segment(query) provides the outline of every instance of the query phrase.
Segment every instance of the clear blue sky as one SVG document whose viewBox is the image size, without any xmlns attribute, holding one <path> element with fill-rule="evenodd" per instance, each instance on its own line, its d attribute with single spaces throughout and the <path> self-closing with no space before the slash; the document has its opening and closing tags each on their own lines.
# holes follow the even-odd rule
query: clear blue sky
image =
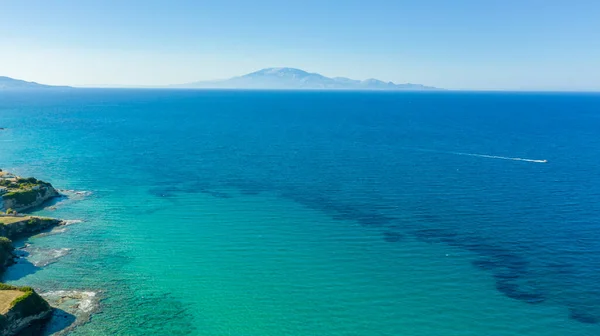
<svg viewBox="0 0 600 336">
<path fill-rule="evenodd" d="M 101 1 L 73 0 L 50 1 L 46 0 L 0 0 L 0 75 L 53 84 L 81 85 L 88 84 L 133 84 L 148 85 L 178 83 L 230 77 L 267 67 L 290 66 L 330 76 L 345 76 L 358 79 L 374 78 L 399 82 L 410 82 L 458 89 L 600 90 L 600 0 L 477 0 L 343 0 L 273 0 L 167 1 L 105 0 Z"/>
</svg>

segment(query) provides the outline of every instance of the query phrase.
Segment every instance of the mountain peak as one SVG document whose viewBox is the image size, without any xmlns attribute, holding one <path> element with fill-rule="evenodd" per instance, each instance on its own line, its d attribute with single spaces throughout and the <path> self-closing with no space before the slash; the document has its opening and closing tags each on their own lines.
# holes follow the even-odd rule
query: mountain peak
<svg viewBox="0 0 600 336">
<path fill-rule="evenodd" d="M 396 84 L 392 82 L 385 82 L 375 79 L 369 79 L 361 81 L 342 77 L 330 78 L 317 73 L 311 73 L 300 69 L 287 67 L 274 67 L 263 69 L 244 75 L 225 80 L 204 82 L 198 82 L 174 86 L 182 88 L 227 88 L 250 89 L 333 89 L 368 90 L 430 90 L 436 88 L 415 84 Z"/>
<path fill-rule="evenodd" d="M 303 70 L 295 68 L 283 67 L 279 67 L 275 68 L 268 68 L 262 69 L 252 73 L 245 75 L 246 76 L 258 76 L 256 75 L 265 76 L 265 75 L 272 76 L 292 76 L 294 75 L 299 76 L 303 76 L 310 75 L 309 73 Z"/>
<path fill-rule="evenodd" d="M 273 68 L 268 68 L 262 69 L 256 72 L 280 73 L 308 73 L 305 71 L 300 69 L 288 67 L 271 67 Z"/>
</svg>

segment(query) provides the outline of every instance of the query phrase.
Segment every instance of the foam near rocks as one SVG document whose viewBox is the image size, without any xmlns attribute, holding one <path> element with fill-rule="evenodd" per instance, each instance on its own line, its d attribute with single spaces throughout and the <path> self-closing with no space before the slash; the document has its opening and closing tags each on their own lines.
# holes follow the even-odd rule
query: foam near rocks
<svg viewBox="0 0 600 336">
<path fill-rule="evenodd" d="M 49 291 L 40 295 L 47 300 L 50 305 L 55 308 L 52 317 L 47 326 L 45 335 L 66 335 L 74 329 L 90 321 L 92 315 L 99 310 L 100 304 L 99 292 L 86 290 L 59 290 L 55 291 Z"/>
<path fill-rule="evenodd" d="M 65 226 L 75 224 L 81 223 L 84 221 L 82 220 L 74 219 L 76 220 L 63 220 L 63 222 Z"/>
<path fill-rule="evenodd" d="M 98 293 L 93 291 L 82 291 L 57 290 L 40 294 L 51 303 L 51 305 L 58 307 L 62 309 L 69 308 L 69 312 L 74 313 L 78 311 L 85 313 L 90 313 L 98 308 Z"/>
<path fill-rule="evenodd" d="M 58 234 L 63 233 L 67 231 L 67 226 L 84 222 L 85 221 L 77 219 L 75 220 L 63 220 L 60 225 L 53 228 L 50 231 L 41 233 L 35 236 L 38 237 L 43 237 Z"/>
<path fill-rule="evenodd" d="M 61 258 L 69 254 L 72 249 L 70 248 L 49 249 L 33 247 L 31 245 L 27 245 L 14 252 L 19 257 L 24 258 L 32 264 L 37 267 L 44 267 L 56 262 Z"/>
<path fill-rule="evenodd" d="M 66 189 L 61 189 L 63 190 L 58 190 L 61 194 L 69 196 L 71 196 L 86 197 L 91 195 L 94 193 L 90 191 L 82 191 Z"/>
<path fill-rule="evenodd" d="M 58 190 L 58 196 L 54 202 L 47 207 L 48 210 L 53 211 L 66 205 L 75 202 L 81 201 L 93 194 L 93 192 L 89 191 L 82 191 L 63 189 Z"/>
</svg>

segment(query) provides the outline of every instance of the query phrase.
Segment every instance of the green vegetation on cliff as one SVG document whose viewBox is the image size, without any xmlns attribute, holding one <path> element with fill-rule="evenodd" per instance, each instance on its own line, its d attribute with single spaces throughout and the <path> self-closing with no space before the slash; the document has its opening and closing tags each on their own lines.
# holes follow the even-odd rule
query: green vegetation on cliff
<svg viewBox="0 0 600 336">
<path fill-rule="evenodd" d="M 0 258 L 4 252 L 12 252 L 13 248 L 14 249 L 12 245 L 12 241 L 6 237 L 0 237 Z"/>
<path fill-rule="evenodd" d="M 15 180 L 9 179 L 0 179 L 0 186 L 6 187 L 10 189 L 19 189 L 23 190 L 27 189 L 31 189 L 36 186 L 40 186 L 40 187 L 44 186 L 46 187 L 51 185 L 50 183 L 39 180 L 33 177 L 27 178 L 16 178 Z"/>
<path fill-rule="evenodd" d="M 0 187 L 2 187 L 2 198 L 0 201 L 0 208 L 12 208 L 17 211 L 22 211 L 40 205 L 45 201 L 53 197 L 58 196 L 58 192 L 53 187 L 50 183 L 39 180 L 33 177 L 23 178 L 4 172 L 0 172 Z"/>
<path fill-rule="evenodd" d="M 35 190 L 20 190 L 18 191 L 12 191 L 2 196 L 3 200 L 14 200 L 19 204 L 30 204 L 36 201 L 39 193 L 39 191 Z"/>
<path fill-rule="evenodd" d="M 5 237 L 0 237 L 0 272 L 7 266 L 11 263 L 10 261 L 11 259 L 12 261 L 14 248 L 11 240 Z"/>
<path fill-rule="evenodd" d="M 8 188 L 9 192 L 1 197 L 6 200 L 13 199 L 20 204 L 29 204 L 35 202 L 39 194 L 39 190 L 44 190 L 52 185 L 51 184 L 32 177 L 27 178 L 18 178 L 13 181 L 4 179 L 0 180 L 0 185 Z"/>
<path fill-rule="evenodd" d="M 22 210 L 37 206 L 46 200 L 58 194 L 51 184 L 34 178 L 22 178 L 0 171 L 0 186 L 4 193 L 0 200 L 0 208 L 9 208 L 4 212 L 12 216 L 0 216 L 0 275 L 7 267 L 13 263 L 14 249 L 12 242 L 9 238 L 28 236 L 60 224 L 60 220 L 30 216 L 17 215 L 17 212 L 11 209 Z M 52 309 L 49 304 L 30 287 L 18 287 L 0 283 L 0 336 L 15 335 L 35 322 L 44 320 L 50 316 Z"/>
<path fill-rule="evenodd" d="M 24 293 L 21 295 L 7 295 L 6 298 L 13 298 L 11 302 L 0 302 L 0 305 L 7 307 L 7 311 L 0 315 L 0 334 L 4 334 L 6 329 L 19 329 L 13 325 L 19 325 L 19 321 L 25 319 L 32 317 L 42 318 L 48 316 L 52 309 L 49 304 L 30 287 L 18 287 L 5 284 L 0 284 L 0 291 L 10 291 L 11 294 L 17 291 Z"/>
<path fill-rule="evenodd" d="M 25 293 L 24 295 L 17 298 L 11 302 L 11 308 L 15 310 L 24 316 L 34 315 L 47 310 L 51 309 L 49 304 L 42 298 L 30 287 L 18 287 L 17 289 Z"/>
<path fill-rule="evenodd" d="M 55 224 L 57 220 L 56 219 L 48 218 L 36 217 L 32 217 L 27 221 L 27 225 L 31 226 L 32 225 L 36 225 L 45 228 Z"/>
<path fill-rule="evenodd" d="M 0 218 L 0 237 L 6 237 L 10 239 L 16 239 L 16 238 L 29 236 L 51 228 L 54 226 L 63 224 L 62 220 L 33 216 L 5 216 Z"/>
<path fill-rule="evenodd" d="M 30 287 L 19 287 L 0 283 L 0 336 L 17 335 L 18 332 L 36 322 L 43 321 L 51 315 L 52 308 L 47 302 Z M 14 248 L 11 240 L 5 237 L 0 237 L 0 275 L 5 268 L 12 263 L 13 253 Z M 34 218 L 36 223 L 38 218 Z"/>
</svg>

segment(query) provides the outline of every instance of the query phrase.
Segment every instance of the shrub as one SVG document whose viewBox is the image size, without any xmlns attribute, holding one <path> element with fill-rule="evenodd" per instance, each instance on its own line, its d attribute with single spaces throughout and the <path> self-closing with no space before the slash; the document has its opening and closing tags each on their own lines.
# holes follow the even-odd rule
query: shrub
<svg viewBox="0 0 600 336">
<path fill-rule="evenodd" d="M 12 249 L 12 241 L 6 237 L 0 237 L 0 250 L 6 250 L 8 246 L 9 247 Z"/>
<path fill-rule="evenodd" d="M 40 224 L 43 224 L 41 225 L 46 226 L 54 224 L 56 221 L 55 219 L 47 218 L 39 218 Z"/>
<path fill-rule="evenodd" d="M 18 181 L 19 183 L 23 183 L 38 184 L 39 181 L 35 178 L 33 177 L 29 177 L 27 178 L 19 178 Z"/>
<path fill-rule="evenodd" d="M 22 287 L 18 289 L 25 292 L 25 294 L 17 298 L 11 302 L 11 307 L 16 311 L 23 316 L 29 316 L 38 314 L 41 312 L 46 311 L 51 309 L 50 305 L 41 297 L 30 287 Z"/>
<path fill-rule="evenodd" d="M 0 283 L 0 290 L 18 290 L 18 287 L 2 283 Z"/>
<path fill-rule="evenodd" d="M 38 191 L 34 190 L 27 190 L 23 191 L 20 191 L 10 192 L 2 196 L 4 200 L 8 200 L 13 199 L 19 204 L 30 204 L 36 201 L 38 196 Z"/>
<path fill-rule="evenodd" d="M 5 237 L 0 237 L 0 269 L 4 267 L 7 264 L 8 260 L 12 258 L 13 256 L 12 251 L 13 253 L 14 248 L 11 240 Z M 1 287 L 0 290 L 2 289 Z"/>
</svg>

